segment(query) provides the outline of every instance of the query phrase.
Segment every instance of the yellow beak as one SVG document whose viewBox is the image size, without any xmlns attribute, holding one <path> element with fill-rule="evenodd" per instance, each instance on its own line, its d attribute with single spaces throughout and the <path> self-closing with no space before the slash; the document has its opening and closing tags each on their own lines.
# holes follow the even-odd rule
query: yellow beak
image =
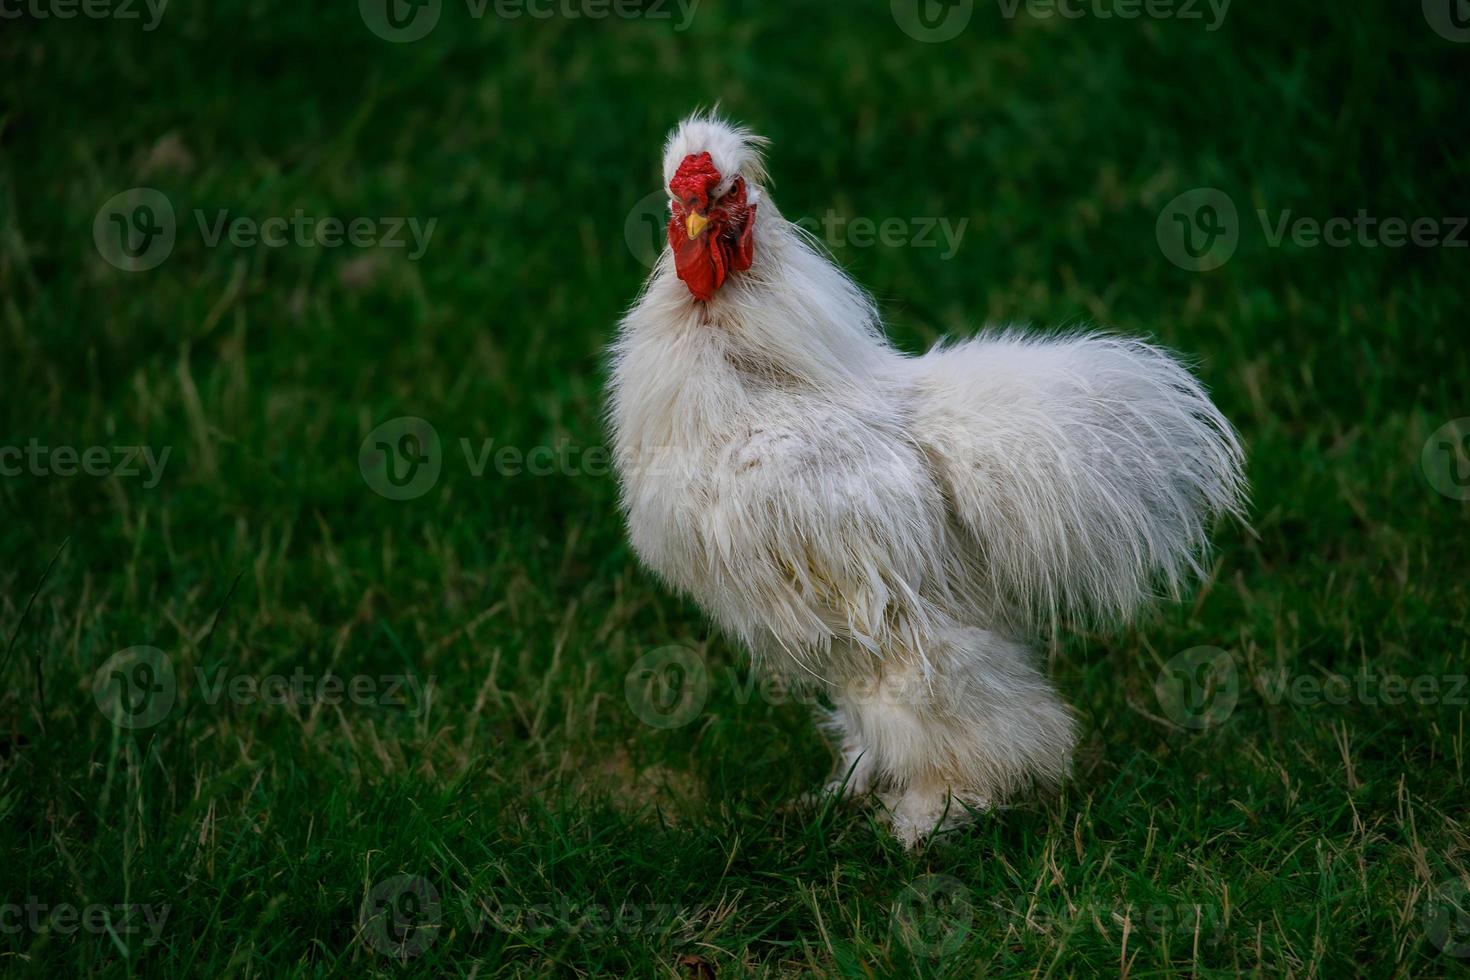
<svg viewBox="0 0 1470 980">
<path fill-rule="evenodd" d="M 692 212 L 688 215 L 686 224 L 688 235 L 691 240 L 697 238 L 709 223 L 708 217 Z"/>
</svg>

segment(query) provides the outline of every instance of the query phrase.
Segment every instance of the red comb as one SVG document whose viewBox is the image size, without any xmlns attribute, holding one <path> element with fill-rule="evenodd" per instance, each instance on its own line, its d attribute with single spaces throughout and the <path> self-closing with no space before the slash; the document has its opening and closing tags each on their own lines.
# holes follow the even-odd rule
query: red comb
<svg viewBox="0 0 1470 980">
<path fill-rule="evenodd" d="M 706 151 L 696 155 L 687 156 L 681 164 L 670 184 L 670 191 L 681 201 L 688 202 L 692 200 L 701 211 L 709 206 L 708 197 L 710 190 L 719 184 L 723 178 L 714 165 L 711 155 Z"/>
</svg>

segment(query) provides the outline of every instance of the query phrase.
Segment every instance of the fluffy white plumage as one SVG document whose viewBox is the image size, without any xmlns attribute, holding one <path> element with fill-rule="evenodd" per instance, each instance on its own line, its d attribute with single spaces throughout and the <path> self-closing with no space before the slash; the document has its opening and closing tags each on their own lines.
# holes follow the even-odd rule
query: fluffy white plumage
<svg viewBox="0 0 1470 980">
<path fill-rule="evenodd" d="M 1023 641 L 1065 617 L 1125 618 L 1161 590 L 1175 595 L 1201 573 L 1212 519 L 1242 509 L 1242 452 L 1234 431 L 1191 374 L 1165 351 L 1137 340 L 1083 333 L 1047 339 L 997 331 L 908 358 L 887 343 L 874 304 L 801 229 L 783 219 L 764 189 L 763 140 L 711 116 L 694 116 L 677 127 L 664 150 L 666 186 L 687 157 L 707 151 L 723 179 L 711 198 L 721 198 L 742 175 L 755 208 L 753 262 L 702 303 L 679 280 L 669 248 L 623 322 L 614 348 L 609 410 L 631 542 L 644 562 L 672 586 L 691 595 L 766 668 L 825 688 L 838 706 L 828 719 L 842 758 L 831 789 L 882 794 L 896 834 L 908 845 L 1035 782 L 1054 784 L 1066 775 L 1075 738 L 1073 720 Z"/>
</svg>

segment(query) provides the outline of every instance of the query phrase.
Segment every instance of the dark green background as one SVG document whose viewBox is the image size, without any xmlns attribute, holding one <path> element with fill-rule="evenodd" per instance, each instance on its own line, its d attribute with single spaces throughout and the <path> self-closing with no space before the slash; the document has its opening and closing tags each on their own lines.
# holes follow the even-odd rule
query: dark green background
<svg viewBox="0 0 1470 980">
<path fill-rule="evenodd" d="M 1464 703 L 1303 705 L 1266 697 L 1272 676 L 1459 676 L 1466 671 L 1466 505 L 1435 492 L 1419 463 L 1431 432 L 1470 411 L 1465 248 L 1271 247 L 1256 216 L 1444 218 L 1467 213 L 1466 46 L 1437 35 L 1417 4 L 1235 3 L 1217 32 L 1201 20 L 1007 17 L 984 1 L 955 41 L 921 45 L 899 30 L 886 2 L 703 3 L 686 32 L 664 19 L 473 18 L 454 0 L 425 40 L 392 45 L 371 34 L 353 3 L 173 1 L 152 33 L 135 20 L 0 20 L 0 445 L 172 447 L 163 481 L 29 473 L 1 478 L 0 902 L 169 904 L 161 944 L 28 928 L 0 933 L 0 972 L 57 975 L 515 974 L 526 973 L 926 975 L 1027 973 L 1443 975 L 1470 963 L 1440 950 L 1441 893 L 1467 870 Z M 787 215 L 970 219 L 961 250 L 836 246 L 835 256 L 878 297 L 896 342 L 910 352 L 988 323 L 1095 324 L 1153 337 L 1186 353 L 1248 442 L 1253 531 L 1226 525 L 1207 589 L 1124 630 L 1063 636 L 1050 665 L 1085 729 L 1074 782 L 1056 799 L 1021 802 L 953 841 L 906 855 L 864 811 L 786 805 L 824 778 L 830 758 L 801 705 L 742 696 L 743 655 L 637 568 L 622 535 L 611 477 L 471 474 L 458 445 L 599 447 L 603 350 L 646 272 L 624 241 L 628 213 L 658 187 L 661 139 L 681 115 L 712 102 L 770 138 L 774 193 Z M 412 674 L 437 678 L 430 712 L 205 702 L 194 669 L 234 674 Z M 194 210 L 238 216 L 438 217 L 428 251 L 206 246 Z M 662 732 L 638 722 L 624 697 L 624 674 L 643 653 L 672 643 L 700 651 L 715 677 L 706 707 L 688 727 Z M 90 693 L 94 672 L 116 651 L 143 643 L 165 650 L 178 672 L 178 704 L 159 725 L 134 734 L 111 726 Z M 1171 656 L 1202 644 L 1228 649 L 1239 669 L 1240 705 L 1222 725 L 1191 733 L 1163 719 L 1153 682 Z M 395 503 L 367 488 L 357 450 L 374 426 L 404 414 L 428 419 L 444 441 L 444 475 L 427 495 Z M 91 232 L 104 201 L 138 185 L 164 193 L 180 216 L 177 247 L 156 270 L 122 273 L 100 258 Z M 1220 270 L 1191 274 L 1166 260 L 1154 232 L 1165 205 L 1192 187 L 1219 187 L 1240 208 L 1240 248 Z M 359 910 L 376 882 L 421 875 L 444 901 L 432 947 L 402 967 L 366 941 Z M 943 954 L 902 934 L 909 885 L 955 881 L 958 894 L 919 918 L 959 937 Z M 660 907 L 637 927 L 598 927 L 596 913 Z M 470 928 L 476 909 L 501 916 L 501 927 Z"/>
</svg>

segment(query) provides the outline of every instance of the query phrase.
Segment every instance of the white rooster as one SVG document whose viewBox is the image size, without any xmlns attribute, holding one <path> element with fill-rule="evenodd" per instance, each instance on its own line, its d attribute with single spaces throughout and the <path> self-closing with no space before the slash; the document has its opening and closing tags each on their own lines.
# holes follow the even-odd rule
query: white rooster
<svg viewBox="0 0 1470 980">
<path fill-rule="evenodd" d="M 1007 331 L 938 347 L 921 357 L 904 356 L 886 341 L 874 303 L 800 229 L 783 218 L 766 191 L 761 139 L 712 115 L 695 115 L 678 126 L 664 149 L 664 179 L 671 197 L 670 245 L 622 325 L 614 347 L 609 410 L 630 540 L 642 560 L 672 586 L 693 596 L 724 629 L 748 646 L 758 665 L 795 682 L 821 685 L 836 706 L 827 718 L 841 757 L 831 791 L 881 794 L 894 834 L 908 847 L 1031 784 L 1055 784 L 1066 775 L 1076 735 L 1073 719 L 1023 639 L 1067 617 L 1125 618 L 1161 588 L 1174 595 L 1201 574 L 1209 524 L 1218 514 L 1241 512 L 1244 484 L 1238 437 L 1193 376 L 1166 352 L 1139 341 L 1084 333 L 1044 339 Z"/>
</svg>

